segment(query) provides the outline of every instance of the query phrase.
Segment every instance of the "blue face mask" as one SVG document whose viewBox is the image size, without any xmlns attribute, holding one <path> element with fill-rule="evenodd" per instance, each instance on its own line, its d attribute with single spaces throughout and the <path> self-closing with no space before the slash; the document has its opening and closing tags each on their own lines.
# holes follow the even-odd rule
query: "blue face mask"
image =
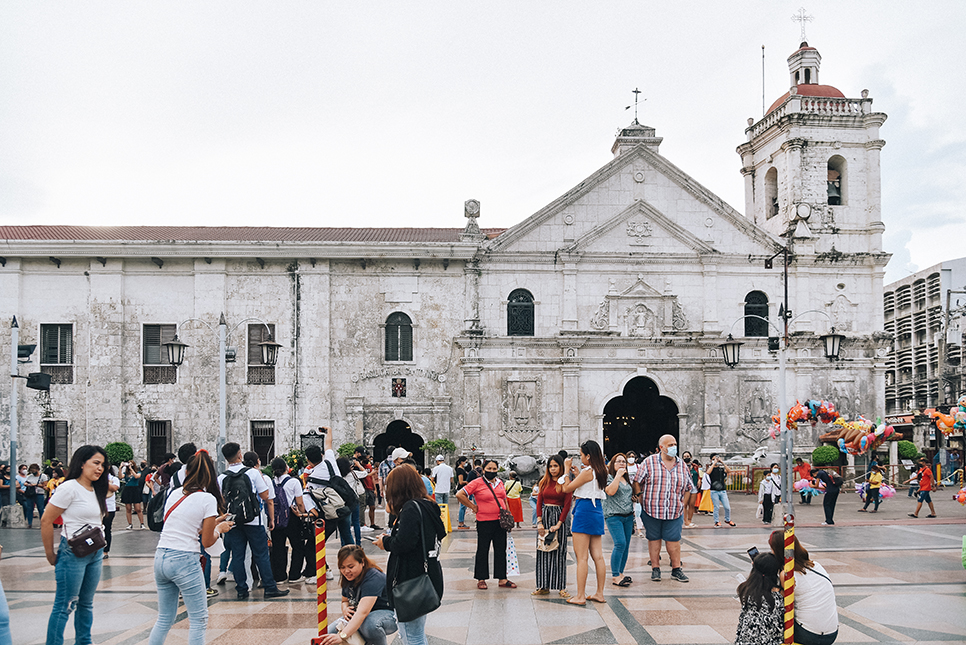
<svg viewBox="0 0 966 645">
<path fill-rule="evenodd" d="M 667 449 L 667 454 L 671 457 L 676 457 L 678 453 L 678 449 L 677 446 L 672 446 Z"/>
</svg>

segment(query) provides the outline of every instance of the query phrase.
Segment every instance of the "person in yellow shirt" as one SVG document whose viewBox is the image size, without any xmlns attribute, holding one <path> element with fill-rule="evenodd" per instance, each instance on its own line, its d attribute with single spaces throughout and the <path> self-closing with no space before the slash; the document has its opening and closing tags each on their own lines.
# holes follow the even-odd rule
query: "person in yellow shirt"
<svg viewBox="0 0 966 645">
<path fill-rule="evenodd" d="M 869 487 L 866 496 L 866 500 L 862 509 L 859 509 L 859 512 L 866 512 L 869 505 L 874 502 L 874 508 L 871 512 L 876 512 L 881 501 L 879 492 L 883 481 L 882 466 L 874 465 L 869 476 Z"/>
<path fill-rule="evenodd" d="M 507 505 L 514 519 L 516 528 L 520 527 L 523 520 L 522 504 L 521 500 L 522 484 L 517 478 L 517 473 L 514 471 L 509 471 L 505 487 L 507 499 Z"/>
</svg>

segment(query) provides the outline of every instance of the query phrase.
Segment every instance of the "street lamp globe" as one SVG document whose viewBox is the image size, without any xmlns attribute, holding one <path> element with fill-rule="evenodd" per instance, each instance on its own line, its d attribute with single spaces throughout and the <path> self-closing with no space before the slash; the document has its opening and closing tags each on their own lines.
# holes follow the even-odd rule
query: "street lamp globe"
<svg viewBox="0 0 966 645">
<path fill-rule="evenodd" d="M 743 343 L 739 341 L 735 341 L 731 333 L 729 335 L 727 341 L 719 346 L 721 348 L 725 363 L 731 368 L 734 368 L 739 362 L 740 347 Z"/>
<path fill-rule="evenodd" d="M 262 363 L 267 366 L 275 366 L 277 361 L 278 351 L 281 346 L 280 344 L 274 341 L 273 337 L 269 335 L 268 340 L 264 342 L 258 343 L 261 349 Z"/>
<path fill-rule="evenodd" d="M 821 337 L 824 344 L 826 358 L 830 360 L 837 360 L 839 356 L 842 340 L 846 337 L 842 334 L 836 333 L 834 327 L 832 327 L 829 333 Z"/>
<path fill-rule="evenodd" d="M 185 354 L 185 351 L 188 345 L 180 341 L 176 334 L 172 340 L 162 344 L 165 349 L 168 363 L 174 366 L 180 366 L 183 362 Z"/>
</svg>

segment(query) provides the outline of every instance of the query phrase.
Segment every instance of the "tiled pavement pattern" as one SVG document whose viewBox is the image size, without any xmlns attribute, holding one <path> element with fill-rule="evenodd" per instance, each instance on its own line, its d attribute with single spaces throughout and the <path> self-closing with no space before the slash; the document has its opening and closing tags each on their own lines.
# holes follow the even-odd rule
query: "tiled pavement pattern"
<svg viewBox="0 0 966 645">
<path fill-rule="evenodd" d="M 445 541 L 443 550 L 446 590 L 442 607 L 430 616 L 427 627 L 431 645 L 552 644 L 708 644 L 733 642 L 739 606 L 735 597 L 736 575 L 748 573 L 747 547 L 764 548 L 769 529 L 755 520 L 753 497 L 731 496 L 738 528 L 714 530 L 710 518 L 697 517 L 698 529 L 686 530 L 683 545 L 685 568 L 692 581 L 685 585 L 669 579 L 667 566 L 663 583 L 650 583 L 645 542 L 635 537 L 626 573 L 635 579 L 630 588 L 606 587 L 607 603 L 575 608 L 553 595 L 533 598 L 533 530 L 514 531 L 522 572 L 516 589 L 477 590 L 472 577 L 475 531 L 458 531 Z M 838 643 L 966 643 L 966 573 L 960 563 L 961 540 L 966 530 L 966 509 L 948 500 L 938 502 L 939 520 L 915 520 L 904 516 L 910 506 L 905 496 L 885 503 L 878 515 L 856 514 L 857 498 L 852 494 L 841 498 L 835 527 L 819 527 L 821 506 L 797 508 L 800 540 L 829 571 L 836 586 L 841 626 Z M 152 567 L 155 533 L 119 530 L 95 600 L 95 642 L 101 645 L 134 645 L 146 642 L 157 612 Z M 248 601 L 236 601 L 231 581 L 211 603 L 207 643 L 239 645 L 308 645 L 315 621 L 315 588 L 294 584 L 290 597 L 263 602 L 260 589 Z M 53 571 L 43 557 L 38 530 L 0 529 L 0 541 L 4 546 L 0 573 L 10 606 L 14 643 L 28 645 L 43 642 L 54 586 Z M 187 620 L 183 608 L 167 642 L 176 645 L 186 642 Z M 334 566 L 338 540 L 330 540 L 329 563 Z M 338 608 L 338 589 L 330 583 L 331 607 Z M 366 543 L 382 565 L 386 556 Z M 605 536 L 605 558 L 609 563 L 610 539 Z M 573 562 L 568 577 L 573 592 Z M 68 625 L 68 643 L 72 642 L 72 625 Z"/>
</svg>

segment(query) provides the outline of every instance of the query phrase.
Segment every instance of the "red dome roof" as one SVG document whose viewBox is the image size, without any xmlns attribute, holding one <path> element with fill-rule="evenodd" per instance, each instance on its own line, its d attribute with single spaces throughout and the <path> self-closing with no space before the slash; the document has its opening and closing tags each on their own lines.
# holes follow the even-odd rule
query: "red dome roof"
<svg viewBox="0 0 966 645">
<path fill-rule="evenodd" d="M 797 93 L 802 96 L 845 98 L 845 96 L 841 91 L 834 87 L 826 85 L 812 84 L 799 84 L 797 87 Z M 766 114 L 771 112 L 783 103 L 789 97 L 789 93 L 787 92 L 771 105 Z"/>
</svg>

